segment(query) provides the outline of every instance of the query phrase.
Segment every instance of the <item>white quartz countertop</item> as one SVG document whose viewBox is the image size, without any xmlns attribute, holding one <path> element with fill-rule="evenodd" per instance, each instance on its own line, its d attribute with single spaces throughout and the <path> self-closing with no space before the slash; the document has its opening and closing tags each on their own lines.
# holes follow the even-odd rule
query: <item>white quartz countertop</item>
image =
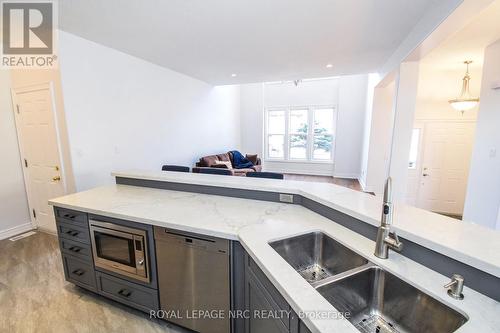
<svg viewBox="0 0 500 333">
<path fill-rule="evenodd" d="M 315 333 L 339 332 L 354 333 L 359 332 L 345 319 L 323 319 L 317 316 L 327 314 L 332 318 L 338 311 L 311 286 L 268 245 L 271 241 L 314 231 L 322 231 L 381 267 L 416 286 L 451 307 L 465 314 L 470 320 L 456 332 L 497 332 L 500 325 L 500 303 L 493 300 L 469 288 L 464 289 L 465 298 L 462 302 L 450 298 L 443 287 L 449 278 L 427 268 L 397 253 L 391 252 L 389 260 L 380 260 L 373 255 L 374 242 L 354 232 L 299 205 L 295 205 L 236 198 L 122 185 L 109 185 L 51 200 L 50 204 L 61 207 L 149 224 L 232 239 L 239 240 L 246 250 L 299 316 L 305 313 L 318 315 L 308 316 L 301 318 L 311 331 Z"/>
<path fill-rule="evenodd" d="M 461 222 L 451 218 L 399 203 L 395 203 L 393 226 L 400 236 L 440 253 L 500 278 L 500 231 L 492 230 L 473 223 Z M 133 170 L 113 173 L 116 177 L 131 178 L 222 187 L 297 194 L 347 214 L 374 226 L 379 226 L 382 203 L 380 198 L 333 184 L 296 181 L 224 176 L 190 173 Z"/>
</svg>

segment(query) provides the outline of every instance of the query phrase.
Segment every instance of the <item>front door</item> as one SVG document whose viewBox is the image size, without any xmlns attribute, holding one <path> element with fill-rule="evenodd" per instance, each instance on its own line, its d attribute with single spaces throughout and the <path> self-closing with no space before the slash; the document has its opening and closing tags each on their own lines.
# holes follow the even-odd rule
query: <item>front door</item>
<svg viewBox="0 0 500 333">
<path fill-rule="evenodd" d="M 423 153 L 420 174 L 420 184 L 418 192 L 418 206 L 426 210 L 453 215 L 462 216 L 467 186 L 467 182 L 473 145 L 475 126 L 475 122 L 430 122 L 425 125 L 422 151 Z"/>
<path fill-rule="evenodd" d="M 25 88 L 17 88 L 12 90 L 15 118 L 26 188 L 33 222 L 38 228 L 52 232 L 56 232 L 54 213 L 48 203 L 49 199 L 66 194 L 62 167 L 57 129 L 55 122 L 54 107 L 52 96 L 52 88 L 49 83 Z"/>
</svg>

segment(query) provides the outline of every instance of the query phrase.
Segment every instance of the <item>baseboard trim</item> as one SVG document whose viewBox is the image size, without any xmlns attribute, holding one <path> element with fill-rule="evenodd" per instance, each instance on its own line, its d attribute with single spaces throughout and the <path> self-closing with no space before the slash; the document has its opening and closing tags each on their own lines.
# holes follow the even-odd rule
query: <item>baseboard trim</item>
<svg viewBox="0 0 500 333">
<path fill-rule="evenodd" d="M 24 224 L 0 231 L 0 240 L 3 240 L 22 233 L 35 229 L 31 223 L 32 222 L 29 222 Z"/>
<path fill-rule="evenodd" d="M 57 232 L 58 231 L 47 228 L 42 227 L 38 227 L 37 230 L 44 233 L 52 235 L 56 235 L 57 237 Z"/>
<path fill-rule="evenodd" d="M 328 176 L 333 177 L 331 173 L 318 171 L 306 170 L 283 169 L 280 168 L 265 168 L 261 171 L 272 172 L 287 174 L 307 175 L 318 176 Z"/>
<path fill-rule="evenodd" d="M 365 182 L 363 181 L 361 177 L 360 177 L 357 179 L 360 185 L 363 192 L 374 193 L 375 193 L 373 187 L 371 187 L 367 186 Z"/>
<path fill-rule="evenodd" d="M 350 179 L 354 179 L 359 180 L 360 176 L 359 174 L 349 173 L 335 173 L 333 177 L 338 178 Z"/>
<path fill-rule="evenodd" d="M 362 177 L 358 177 L 357 179 L 361 187 L 362 191 L 366 192 L 366 184 L 363 180 Z"/>
</svg>

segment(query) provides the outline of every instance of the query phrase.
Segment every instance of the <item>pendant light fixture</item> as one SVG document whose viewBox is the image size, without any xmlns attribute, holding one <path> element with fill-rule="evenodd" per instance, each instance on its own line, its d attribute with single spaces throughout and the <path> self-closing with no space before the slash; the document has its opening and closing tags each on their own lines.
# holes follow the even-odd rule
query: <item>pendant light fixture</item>
<svg viewBox="0 0 500 333">
<path fill-rule="evenodd" d="M 473 108 L 479 103 L 479 98 L 474 98 L 470 93 L 470 91 L 469 82 L 470 84 L 469 66 L 473 61 L 465 61 L 464 64 L 466 64 L 466 73 L 463 78 L 462 89 L 459 97 L 455 99 L 448 101 L 453 108 L 458 111 L 464 112 Z"/>
</svg>

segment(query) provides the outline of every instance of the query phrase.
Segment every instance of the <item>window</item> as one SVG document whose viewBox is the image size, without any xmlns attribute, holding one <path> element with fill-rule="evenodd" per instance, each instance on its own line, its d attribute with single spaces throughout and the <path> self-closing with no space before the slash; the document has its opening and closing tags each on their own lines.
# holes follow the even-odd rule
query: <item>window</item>
<svg viewBox="0 0 500 333">
<path fill-rule="evenodd" d="M 414 128 L 412 131 L 411 143 L 410 150 L 409 160 L 409 164 L 408 168 L 411 169 L 416 169 L 417 160 L 418 156 L 419 145 L 420 137 L 420 128 Z"/>
<path fill-rule="evenodd" d="M 333 158 L 333 143 L 335 124 L 335 111 L 334 107 L 291 107 L 280 109 L 268 109 L 266 115 L 266 157 L 269 159 L 288 161 L 307 161 L 332 162 Z"/>
<path fill-rule="evenodd" d="M 267 136 L 268 146 L 268 156 L 271 158 L 284 158 L 284 150 L 285 128 L 285 111 L 268 111 L 268 132 Z"/>
<path fill-rule="evenodd" d="M 333 127 L 333 109 L 315 109 L 314 112 L 314 138 L 313 159 L 322 160 L 331 160 L 332 158 Z"/>
<path fill-rule="evenodd" d="M 290 159 L 307 159 L 308 117 L 308 112 L 307 108 L 302 110 L 290 110 L 289 115 L 290 119 L 289 142 L 290 143 L 289 154 Z"/>
</svg>

